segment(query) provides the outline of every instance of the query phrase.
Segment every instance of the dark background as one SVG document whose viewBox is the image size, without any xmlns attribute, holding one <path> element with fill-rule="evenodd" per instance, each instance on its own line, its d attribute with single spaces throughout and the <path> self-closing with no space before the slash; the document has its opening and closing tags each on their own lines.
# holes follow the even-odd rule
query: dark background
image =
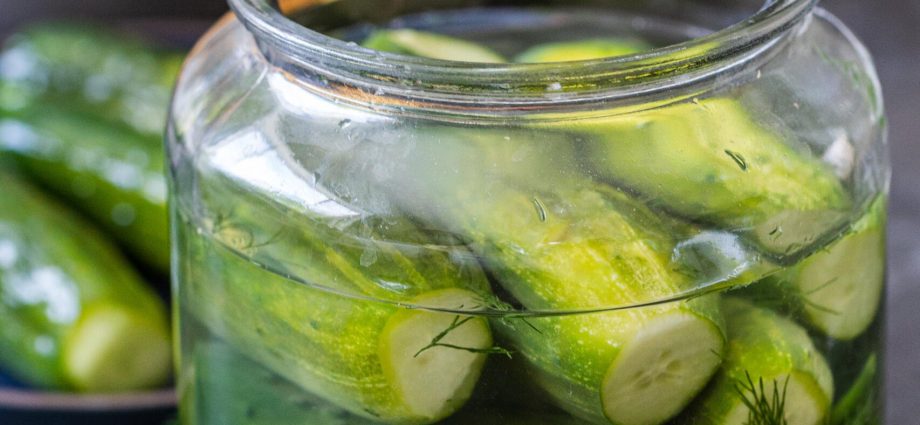
<svg viewBox="0 0 920 425">
<path fill-rule="evenodd" d="M 889 425 L 920 425 L 920 282 L 920 168 L 916 162 L 920 149 L 916 139 L 920 131 L 920 0 L 822 0 L 821 5 L 838 15 L 862 39 L 874 56 L 884 91 L 890 126 L 890 144 L 895 172 L 892 184 L 892 206 L 889 234 L 889 272 L 887 344 L 887 408 Z M 201 22 L 212 20 L 227 10 L 226 4 L 221 0 L 161 0 L 157 1 L 103 0 L 0 0 L 0 35 L 21 23 L 40 18 L 70 18 L 84 16 L 128 18 L 132 25 L 149 25 L 158 18 L 172 18 L 171 27 L 182 28 L 183 32 L 201 28 Z"/>
</svg>

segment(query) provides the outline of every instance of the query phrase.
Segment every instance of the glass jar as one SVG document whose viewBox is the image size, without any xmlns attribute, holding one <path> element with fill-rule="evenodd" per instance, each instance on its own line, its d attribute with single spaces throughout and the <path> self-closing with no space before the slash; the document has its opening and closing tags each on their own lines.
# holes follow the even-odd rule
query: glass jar
<svg viewBox="0 0 920 425">
<path fill-rule="evenodd" d="M 877 79 L 867 52 L 840 22 L 809 0 L 740 1 L 600 1 L 546 2 L 445 0 L 440 2 L 322 1 L 283 13 L 266 0 L 229 0 L 235 14 L 220 21 L 198 44 L 184 67 L 172 105 L 168 152 L 171 172 L 173 263 L 182 423 L 187 424 L 711 424 L 870 424 L 881 420 L 880 374 L 885 212 L 889 175 L 883 111 Z M 613 35 L 640 38 L 661 47 L 625 56 L 543 64 L 491 64 L 437 60 L 369 50 L 356 44 L 377 27 L 405 27 L 460 36 L 510 54 L 535 43 Z"/>
</svg>

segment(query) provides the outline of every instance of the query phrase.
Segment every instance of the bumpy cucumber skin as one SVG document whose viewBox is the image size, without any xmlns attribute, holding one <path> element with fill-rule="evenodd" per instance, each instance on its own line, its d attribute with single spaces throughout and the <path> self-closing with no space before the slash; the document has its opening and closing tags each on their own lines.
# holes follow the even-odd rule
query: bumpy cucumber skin
<svg viewBox="0 0 920 425">
<path fill-rule="evenodd" d="M 771 311 L 734 297 L 723 298 L 722 307 L 728 330 L 728 346 L 719 371 L 704 391 L 682 415 L 677 422 L 681 424 L 706 425 L 726 425 L 729 413 L 743 402 L 737 385 L 746 383 L 749 375 L 756 385 L 761 378 L 766 384 L 785 375 L 793 375 L 807 384 L 812 400 L 820 404 L 818 408 L 820 412 L 828 413 L 833 394 L 833 378 L 827 363 L 818 351 L 803 328 Z M 782 379 L 778 384 L 783 385 Z"/>
<path fill-rule="evenodd" d="M 85 25 L 58 22 L 36 25 L 11 36 L 6 43 L 0 60 L 7 72 L 0 74 L 0 109 L 17 110 L 32 105 L 65 104 L 84 113 L 99 118 L 118 122 L 159 142 L 165 128 L 168 102 L 184 56 L 177 53 L 161 51 L 129 36 Z"/>
<path fill-rule="evenodd" d="M 625 39 L 601 38 L 570 42 L 548 43 L 531 47 L 515 57 L 515 62 L 528 63 L 538 63 L 574 61 L 597 59 L 635 54 L 651 48 L 643 42 Z"/>
<path fill-rule="evenodd" d="M 137 316 L 159 329 L 164 341 L 169 335 L 165 308 L 162 302 L 140 279 L 116 250 L 92 226 L 10 174 L 0 171 L 0 245 L 4 258 L 0 265 L 0 337 L 0 360 L 17 376 L 30 383 L 44 387 L 79 390 L 69 376 L 61 357 L 65 351 L 69 333 L 80 320 L 83 313 L 97 306 L 116 308 Z"/>
<path fill-rule="evenodd" d="M 165 162 L 162 147 L 130 131 L 48 105 L 39 108 L 10 113 L 0 112 L 0 154 L 5 152 L 12 155 L 32 178 L 68 200 L 105 228 L 138 259 L 164 273 L 169 269 L 169 249 L 166 201 L 167 193 L 164 171 Z"/>
<path fill-rule="evenodd" d="M 596 173 L 609 181 L 640 193 L 651 202 L 678 215 L 713 224 L 725 229 L 742 231 L 766 252 L 779 256 L 788 256 L 807 248 L 843 224 L 850 207 L 850 197 L 828 166 L 783 144 L 777 137 L 755 124 L 742 106 L 732 99 L 714 98 L 595 120 L 562 124 L 568 131 L 585 135 L 584 155 Z"/>
<path fill-rule="evenodd" d="M 466 228 L 477 250 L 504 287 L 527 308 L 537 310 L 557 310 L 576 309 L 585 305 L 622 305 L 672 295 L 681 290 L 682 278 L 669 269 L 667 234 L 654 226 L 655 220 L 647 215 L 642 221 L 649 227 L 639 228 L 599 192 L 587 190 L 564 197 L 571 210 L 588 212 L 567 217 L 552 216 L 543 223 L 534 215 L 514 214 L 532 204 L 531 200 L 521 194 L 509 193 L 502 196 L 503 201 L 493 205 L 493 213 Z M 577 416 L 601 423 L 608 423 L 608 414 L 601 403 L 602 387 L 611 365 L 636 332 L 657 317 L 681 311 L 696 316 L 722 338 L 722 324 L 717 303 L 709 296 L 692 301 L 617 312 L 535 319 L 531 321 L 537 331 L 519 322 L 495 324 L 496 329 L 518 349 L 535 371 L 542 385 L 560 406 Z M 548 211 L 558 211 L 564 208 L 545 195 L 541 200 Z M 687 404 L 695 393 L 682 394 Z M 629 210 L 635 215 L 643 215 L 639 207 Z M 516 217 L 517 222 L 509 222 L 507 217 Z"/>
<path fill-rule="evenodd" d="M 460 394 L 445 407 L 438 417 L 420 417 L 408 407 L 384 372 L 379 355 L 380 343 L 387 325 L 402 309 L 393 304 L 355 299 L 284 279 L 239 257 L 210 237 L 198 235 L 188 223 L 183 222 L 178 230 L 179 249 L 186 254 L 180 268 L 180 296 L 190 312 L 211 330 L 278 375 L 356 415 L 390 423 L 431 423 L 459 409 L 469 395 Z M 298 266 L 292 273 L 317 284 L 327 284 L 332 290 L 385 300 L 410 302 L 413 295 L 449 288 L 464 288 L 475 294 L 488 294 L 488 284 L 479 268 L 459 268 L 442 252 L 427 252 L 414 259 L 394 248 L 380 245 L 374 264 L 363 266 L 360 257 L 366 246 L 351 247 L 329 244 L 323 232 L 305 223 L 309 219 L 293 222 L 285 235 L 297 238 L 296 249 L 285 249 L 283 258 Z M 238 227 L 233 232 L 225 225 L 215 236 L 249 232 L 241 223 L 256 219 L 238 211 L 234 220 Z M 409 292 L 397 293 L 382 286 L 380 282 L 404 284 Z M 470 378 L 475 379 L 480 371 L 474 370 Z"/>
</svg>

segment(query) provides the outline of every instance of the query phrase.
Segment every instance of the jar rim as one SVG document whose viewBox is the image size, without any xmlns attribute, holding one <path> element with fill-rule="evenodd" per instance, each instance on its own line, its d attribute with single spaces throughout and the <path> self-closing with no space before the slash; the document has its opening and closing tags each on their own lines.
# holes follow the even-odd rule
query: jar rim
<svg viewBox="0 0 920 425">
<path fill-rule="evenodd" d="M 666 92 L 674 97 L 675 89 L 688 87 L 709 80 L 756 58 L 815 8 L 817 0 L 769 0 L 749 18 L 700 37 L 634 54 L 597 59 L 544 63 L 487 63 L 451 61 L 377 51 L 328 36 L 291 20 L 272 4 L 273 0 L 228 0 L 231 9 L 264 50 L 272 51 L 271 59 L 286 67 L 307 68 L 314 72 L 340 79 L 363 93 L 378 95 L 387 94 L 402 98 L 397 104 L 430 107 L 434 103 L 455 111 L 519 109 L 539 110 L 542 105 L 586 104 L 636 98 Z"/>
</svg>

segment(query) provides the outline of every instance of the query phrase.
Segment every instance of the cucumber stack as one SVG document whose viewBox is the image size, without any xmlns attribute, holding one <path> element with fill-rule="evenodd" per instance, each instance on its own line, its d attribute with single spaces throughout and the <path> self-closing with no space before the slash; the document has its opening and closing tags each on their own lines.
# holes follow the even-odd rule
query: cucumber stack
<svg viewBox="0 0 920 425">
<path fill-rule="evenodd" d="M 66 199 L 110 233 L 137 259 L 164 275 L 169 268 L 169 257 L 163 141 L 169 99 L 183 56 L 175 52 L 159 51 L 140 40 L 86 25 L 55 23 L 32 26 L 14 35 L 6 42 L 0 60 L 0 154 L 8 153 L 15 157 L 22 169 L 46 188 Z"/>
</svg>

